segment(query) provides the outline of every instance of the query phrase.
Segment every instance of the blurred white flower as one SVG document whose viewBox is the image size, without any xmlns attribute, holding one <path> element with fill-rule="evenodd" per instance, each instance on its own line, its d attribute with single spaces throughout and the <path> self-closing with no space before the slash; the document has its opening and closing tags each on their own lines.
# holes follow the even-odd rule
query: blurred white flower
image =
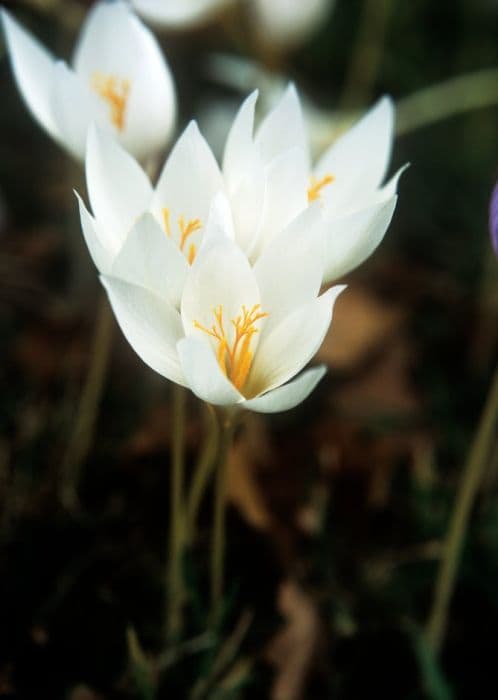
<svg viewBox="0 0 498 700">
<path fill-rule="evenodd" d="M 125 2 L 98 2 L 86 18 L 74 54 L 72 68 L 57 60 L 4 10 L 0 11 L 13 70 L 18 87 L 30 111 L 45 130 L 74 156 L 83 160 L 88 126 L 93 121 L 118 138 L 125 148 L 142 160 L 154 155 L 166 145 L 171 136 L 176 117 L 176 95 L 170 70 L 153 35 L 131 11 Z"/>
<path fill-rule="evenodd" d="M 274 412 L 292 408 L 308 396 L 326 371 L 324 367 L 309 369 L 295 378 L 318 350 L 330 324 L 334 302 L 343 287 L 335 287 L 318 297 L 322 276 L 321 262 L 323 243 L 320 235 L 310 235 L 306 227 L 295 227 L 283 241 L 278 238 L 264 252 L 253 268 L 234 240 L 223 194 L 214 200 L 202 245 L 185 279 L 179 309 L 172 304 L 170 295 L 164 288 L 165 269 L 161 263 L 168 260 L 167 237 L 153 218 L 147 216 L 136 224 L 137 234 L 143 242 L 140 250 L 131 237 L 124 244 L 120 256 L 130 268 L 137 265 L 137 257 L 146 263 L 142 280 L 134 284 L 108 276 L 103 277 L 113 310 L 126 338 L 145 363 L 166 378 L 188 387 L 200 398 L 214 405 L 235 406 L 261 412 Z M 308 216 L 315 217 L 316 208 L 310 207 Z"/>
<path fill-rule="evenodd" d="M 180 29 L 195 27 L 208 21 L 218 12 L 236 0 L 130 0 L 136 11 L 147 20 L 154 24 L 172 29 Z"/>
<path fill-rule="evenodd" d="M 246 94 L 258 89 L 258 111 L 263 113 L 272 109 L 280 101 L 288 83 L 288 79 L 284 74 L 268 70 L 261 64 L 241 56 L 229 55 L 220 53 L 211 55 L 208 60 L 206 66 L 207 73 L 214 81 L 242 94 Z M 326 110 L 316 105 L 300 91 L 300 100 L 305 122 L 308 128 L 311 153 L 315 156 L 320 155 L 337 137 L 341 133 L 351 126 L 357 118 L 357 113 L 353 110 Z M 231 116 L 232 121 L 237 110 L 234 109 Z"/>
<path fill-rule="evenodd" d="M 250 7 L 252 19 L 259 35 L 269 46 L 283 48 L 291 48 L 305 41 L 319 26 L 326 19 L 332 8 L 334 0 L 250 0 Z"/>
<path fill-rule="evenodd" d="M 308 141 L 298 96 L 294 87 L 290 86 L 274 109 L 266 116 L 254 134 L 254 115 L 257 93 L 250 94 L 241 107 L 228 136 L 223 161 L 223 171 L 236 225 L 237 240 L 254 262 L 276 234 L 302 213 L 313 202 L 318 202 L 321 214 L 318 224 L 324 228 L 326 235 L 324 283 L 338 278 L 361 264 L 377 247 L 389 226 L 397 200 L 396 189 L 400 171 L 385 185 L 381 186 L 390 160 L 393 132 L 394 109 L 390 98 L 384 97 L 357 123 L 337 140 L 319 159 L 315 166 L 311 167 Z"/>
</svg>

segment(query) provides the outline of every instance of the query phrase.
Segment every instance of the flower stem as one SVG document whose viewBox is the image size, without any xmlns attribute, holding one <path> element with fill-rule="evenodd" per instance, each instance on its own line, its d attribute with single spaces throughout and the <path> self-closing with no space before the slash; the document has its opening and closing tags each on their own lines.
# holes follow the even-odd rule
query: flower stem
<svg viewBox="0 0 498 700">
<path fill-rule="evenodd" d="M 94 432 L 108 367 L 112 342 L 114 324 L 113 317 L 106 295 L 102 293 L 99 302 L 97 320 L 93 337 L 92 345 L 89 355 L 90 363 L 77 410 L 77 414 L 72 433 L 63 458 L 61 469 L 61 479 L 59 496 L 62 503 L 67 509 L 76 509 L 78 501 L 78 491 L 81 474 L 82 466 L 87 457 L 93 441 Z"/>
<path fill-rule="evenodd" d="M 446 632 L 448 613 L 454 586 L 464 538 L 472 508 L 494 441 L 498 419 L 498 365 L 494 374 L 490 391 L 481 416 L 480 422 L 465 465 L 445 540 L 445 545 L 436 580 L 433 603 L 426 627 L 425 633 L 427 641 L 435 656 L 438 655 Z"/>
<path fill-rule="evenodd" d="M 195 533 L 199 510 L 207 486 L 215 465 L 216 455 L 218 450 L 219 434 L 217 417 L 214 409 L 211 405 L 207 404 L 206 421 L 206 436 L 199 460 L 196 465 L 190 490 L 187 501 L 187 537 L 189 541 L 193 540 Z"/>
<path fill-rule="evenodd" d="M 397 106 L 397 121 L 396 132 L 398 136 L 432 124 L 450 117 L 476 109 L 498 104 L 498 68 L 489 68 L 462 75 L 423 89 L 398 101 Z"/>
<path fill-rule="evenodd" d="M 182 569 L 182 561 L 185 539 L 183 502 L 184 466 L 185 419 L 186 403 L 186 390 L 181 385 L 173 384 L 173 422 L 172 445 L 171 481 L 170 490 L 170 515 L 169 548 L 166 577 L 165 622 L 165 641 L 169 642 L 172 638 L 176 638 L 180 635 L 182 624 L 182 609 L 184 595 Z"/>
<path fill-rule="evenodd" d="M 218 456 L 216 467 L 215 497 L 211 568 L 211 609 L 213 622 L 219 619 L 223 595 L 226 532 L 225 528 L 227 497 L 228 455 L 235 427 L 235 423 L 233 415 L 227 412 L 219 411 L 220 438 Z"/>
</svg>

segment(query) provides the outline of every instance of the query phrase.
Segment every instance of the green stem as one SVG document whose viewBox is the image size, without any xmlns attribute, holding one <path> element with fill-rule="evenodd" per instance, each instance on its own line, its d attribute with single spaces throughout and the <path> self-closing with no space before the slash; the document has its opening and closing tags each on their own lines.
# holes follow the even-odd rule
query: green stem
<svg viewBox="0 0 498 700">
<path fill-rule="evenodd" d="M 223 591 L 226 532 L 225 528 L 227 497 L 228 455 L 232 441 L 235 425 L 234 416 L 227 412 L 219 411 L 220 433 L 221 431 L 216 471 L 214 517 L 211 568 L 211 593 L 212 615 L 213 622 L 219 619 L 222 605 Z"/>
<path fill-rule="evenodd" d="M 397 135 L 403 135 L 419 128 L 427 126 L 450 117 L 476 109 L 498 104 L 498 68 L 490 68 L 460 76 L 421 90 L 398 101 L 397 106 Z"/>
<path fill-rule="evenodd" d="M 498 418 L 498 365 L 494 374 L 490 391 L 482 413 L 479 425 L 466 462 L 447 533 L 442 557 L 437 575 L 433 603 L 425 631 L 427 642 L 437 657 L 446 632 L 448 613 L 457 573 L 464 538 L 472 508 L 494 440 Z"/>
<path fill-rule="evenodd" d="M 182 560 L 185 539 L 184 526 L 183 497 L 185 460 L 184 459 L 186 397 L 186 391 L 181 385 L 173 384 L 173 412 L 172 453 L 170 499 L 170 510 L 169 551 L 166 576 L 165 642 L 178 637 L 181 631 L 182 623 L 182 610 L 184 593 L 183 589 Z"/>
<path fill-rule="evenodd" d="M 217 417 L 214 408 L 208 404 L 207 406 L 206 435 L 202 451 L 194 472 L 192 484 L 188 497 L 187 510 L 187 537 L 190 542 L 194 539 L 199 510 L 205 491 L 214 468 L 218 446 L 219 438 Z"/>
<path fill-rule="evenodd" d="M 113 317 L 106 295 L 102 293 L 99 304 L 98 313 L 91 349 L 89 354 L 90 364 L 78 407 L 73 430 L 62 461 L 61 471 L 60 500 L 67 509 L 76 509 L 78 502 L 78 491 L 82 468 L 93 442 L 95 425 L 97 419 L 108 367 L 112 342 L 114 324 Z"/>
</svg>

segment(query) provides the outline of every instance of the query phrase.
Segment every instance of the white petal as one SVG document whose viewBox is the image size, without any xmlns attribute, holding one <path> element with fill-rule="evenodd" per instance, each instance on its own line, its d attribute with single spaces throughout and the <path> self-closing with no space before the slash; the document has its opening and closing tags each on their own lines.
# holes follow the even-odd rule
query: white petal
<svg viewBox="0 0 498 700">
<path fill-rule="evenodd" d="M 59 131 L 52 112 L 51 97 L 54 74 L 54 59 L 48 51 L 18 23 L 11 16 L 6 10 L 2 8 L 0 12 L 13 72 L 19 89 L 29 109 L 42 126 L 52 137 L 58 139 Z"/>
<path fill-rule="evenodd" d="M 250 7 L 253 11 L 254 21 L 257 25 L 260 33 L 269 46 L 287 48 L 294 46 L 304 41 L 325 21 L 334 0 L 253 0 Z"/>
<path fill-rule="evenodd" d="M 54 84 L 52 94 L 52 104 L 54 116 L 57 122 L 60 134 L 60 140 L 64 147 L 77 159 L 83 160 L 85 156 L 86 140 L 88 129 L 96 114 L 96 108 L 95 99 L 87 87 L 75 73 L 63 61 L 57 61 L 54 71 Z"/>
<path fill-rule="evenodd" d="M 218 245 L 226 240 L 235 241 L 235 234 L 232 214 L 229 200 L 223 192 L 219 192 L 213 199 L 209 213 L 207 222 L 203 236 L 200 250 L 200 254 L 204 254 L 208 248 Z"/>
<path fill-rule="evenodd" d="M 226 5 L 230 4 L 234 0 L 170 0 L 168 3 L 163 0 L 131 0 L 132 4 L 140 14 L 153 23 L 174 29 L 179 29 L 196 26 L 209 20 L 211 16 Z"/>
<path fill-rule="evenodd" d="M 373 205 L 342 218 L 331 221 L 326 243 L 324 283 L 337 279 L 358 266 L 372 254 L 382 240 L 392 218 L 398 197 L 395 195 L 384 201 Z"/>
<path fill-rule="evenodd" d="M 275 235 L 286 228 L 295 217 L 307 208 L 308 204 L 307 197 L 308 173 L 306 162 L 306 155 L 301 148 L 293 148 L 286 151 L 272 161 L 266 169 L 266 192 L 264 214 L 258 241 L 254 251 L 251 255 L 252 259 L 256 258 Z"/>
<path fill-rule="evenodd" d="M 223 317 L 228 341 L 233 338 L 233 327 L 231 323 L 241 312 L 243 305 L 249 310 L 260 301 L 259 291 L 254 274 L 246 257 L 236 245 L 227 240 L 218 245 L 208 248 L 205 253 L 200 252 L 191 268 L 186 281 L 182 298 L 181 309 L 185 332 L 187 336 L 194 334 L 212 341 L 207 334 L 194 326 L 196 322 L 207 328 L 211 328 L 215 320 L 213 311 L 221 305 L 223 309 Z M 216 351 L 217 343 L 213 340 L 212 345 Z"/>
<path fill-rule="evenodd" d="M 238 185 L 246 170 L 250 159 L 254 157 L 255 146 L 253 136 L 255 106 L 258 96 L 258 91 L 254 91 L 243 102 L 235 118 L 232 126 L 228 135 L 225 147 L 223 161 L 223 173 L 230 191 L 234 190 Z"/>
<path fill-rule="evenodd" d="M 165 301 L 145 289 L 111 277 L 101 277 L 102 282 L 107 290 L 112 308 L 123 333 L 134 350 L 148 366 L 166 378 L 185 386 L 185 380 L 181 369 L 176 347 L 177 342 L 183 335 L 180 317 L 177 311 Z"/>
<path fill-rule="evenodd" d="M 275 157 L 292 148 L 301 148 L 305 156 L 305 163 L 307 171 L 309 171 L 309 146 L 299 98 L 294 85 L 290 84 L 277 104 L 264 119 L 257 131 L 255 142 L 261 153 L 264 161 L 268 163 Z"/>
<path fill-rule="evenodd" d="M 256 154 L 248 163 L 242 177 L 234 191 L 230 193 L 230 198 L 235 226 L 235 234 L 238 245 L 245 251 L 248 256 L 253 256 L 256 247 L 262 234 L 262 228 L 265 215 L 265 205 L 267 194 L 267 176 L 265 167 L 260 156 Z"/>
<path fill-rule="evenodd" d="M 74 57 L 74 67 L 83 82 L 94 89 L 96 76 L 113 77 L 121 87 L 123 81 L 127 81 L 129 90 L 123 115 L 123 123 L 120 128 L 113 120 L 110 106 L 104 99 L 99 98 L 102 108 L 98 116 L 98 125 L 112 128 L 127 150 L 142 160 L 164 148 L 171 135 L 176 117 L 176 97 L 171 73 L 154 36 L 133 13 L 127 4 L 118 0 L 114 2 L 98 2 L 89 13 L 82 29 Z"/>
<path fill-rule="evenodd" d="M 90 201 L 94 215 L 111 238 L 117 251 L 135 222 L 150 206 L 152 191 L 148 178 L 133 157 L 113 138 L 92 125 L 88 134 L 86 161 L 86 179 Z"/>
<path fill-rule="evenodd" d="M 77 192 L 75 192 L 78 201 L 81 224 L 84 237 L 93 261 L 100 273 L 107 274 L 111 268 L 113 256 L 112 252 L 108 250 L 102 240 L 102 236 L 100 233 L 98 224 L 88 211 L 83 201 Z"/>
<path fill-rule="evenodd" d="M 249 396 L 257 396 L 283 384 L 293 377 L 309 362 L 320 346 L 331 322 L 334 303 L 338 296 L 345 287 L 339 285 L 330 289 L 320 297 L 298 308 L 268 334 L 262 334 L 244 393 Z"/>
<path fill-rule="evenodd" d="M 191 390 L 201 399 L 215 405 L 232 405 L 240 402 L 242 397 L 232 384 L 222 373 L 212 349 L 208 343 L 199 338 L 189 337 L 178 342 L 178 351 L 184 375 Z"/>
<path fill-rule="evenodd" d="M 179 223 L 180 216 L 187 222 L 199 218 L 203 228 L 205 227 L 213 198 L 223 187 L 223 180 L 217 163 L 206 141 L 200 133 L 196 123 L 191 122 L 178 140 L 165 165 L 156 187 L 153 202 L 153 210 L 157 218 L 161 221 L 164 208 L 168 209 L 172 232 L 172 237 L 176 240 L 180 238 Z M 202 237 L 202 230 L 189 239 L 189 243 L 195 241 L 197 245 Z"/>
<path fill-rule="evenodd" d="M 178 308 L 188 269 L 188 264 L 184 256 L 173 242 L 169 239 L 151 214 L 146 214 L 135 225 L 128 236 L 112 267 L 112 275 L 116 277 L 140 286 L 167 300 L 172 305 Z"/>
<path fill-rule="evenodd" d="M 320 159 L 315 169 L 315 178 L 320 179 L 326 175 L 332 175 L 335 179 L 331 185 L 323 189 L 322 196 L 325 204 L 340 207 L 366 191 L 376 189 L 384 178 L 390 160 L 394 125 L 394 107 L 390 98 L 383 96 L 366 115 L 332 145 Z"/>
<path fill-rule="evenodd" d="M 323 217 L 325 221 L 334 221 L 356 213 L 371 207 L 375 204 L 381 204 L 385 202 L 396 194 L 399 180 L 401 176 L 410 165 L 406 164 L 397 171 L 383 187 L 375 190 L 365 190 L 356 194 L 354 198 L 345 202 L 339 203 L 331 196 L 327 202 L 321 201 Z"/>
<path fill-rule="evenodd" d="M 377 194 L 378 198 L 377 201 L 381 201 L 391 197 L 396 194 L 397 190 L 398 183 L 401 176 L 409 167 L 410 163 L 407 163 L 398 169 L 398 170 L 384 186 L 378 190 Z"/>
<path fill-rule="evenodd" d="M 295 407 L 308 397 L 325 374 L 326 372 L 326 367 L 320 366 L 305 371 L 292 381 L 284 385 L 270 391 L 256 398 L 245 401 L 241 407 L 251 410 L 264 413 L 273 413 L 288 410 Z"/>
<path fill-rule="evenodd" d="M 262 308 L 269 314 L 265 324 L 265 333 L 293 310 L 316 297 L 322 284 L 325 246 L 324 234 L 325 230 L 319 203 L 315 203 L 298 216 L 284 231 L 277 235 L 263 251 L 254 266 L 254 270 L 260 291 Z"/>
</svg>

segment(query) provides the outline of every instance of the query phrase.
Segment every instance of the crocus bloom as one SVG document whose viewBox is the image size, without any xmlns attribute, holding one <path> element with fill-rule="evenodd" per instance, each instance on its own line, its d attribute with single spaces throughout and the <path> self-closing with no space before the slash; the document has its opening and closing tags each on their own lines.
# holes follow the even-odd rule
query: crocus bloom
<svg viewBox="0 0 498 700">
<path fill-rule="evenodd" d="M 311 166 L 308 142 L 298 96 L 292 84 L 275 108 L 267 115 L 254 134 L 254 114 L 257 92 L 252 93 L 241 106 L 228 137 L 224 154 L 223 169 L 227 189 L 241 234 L 239 241 L 251 259 L 255 260 L 278 230 L 284 227 L 313 202 L 319 202 L 322 214 L 320 223 L 326 230 L 324 282 L 340 277 L 361 264 L 375 249 L 382 239 L 392 218 L 397 198 L 396 189 L 400 171 L 385 185 L 381 186 L 390 159 L 394 112 L 391 100 L 385 96 L 358 122 L 326 150 L 315 165 Z"/>
<path fill-rule="evenodd" d="M 308 396 L 325 372 L 325 367 L 311 368 L 296 377 L 317 351 L 330 324 L 334 301 L 343 287 L 335 287 L 318 297 L 321 282 L 323 241 L 320 234 L 308 235 L 319 212 L 315 206 L 307 211 L 308 226 L 295 226 L 286 232 L 285 239 L 280 236 L 265 250 L 253 268 L 233 239 L 234 233 L 224 198 L 221 194 L 214 199 L 202 244 L 184 282 L 178 286 L 179 309 L 171 303 L 171 290 L 165 290 L 164 269 L 169 256 L 168 237 L 149 213 L 135 224 L 136 236 L 129 236 L 120 253 L 121 258 L 141 272 L 141 279 L 134 284 L 109 276 L 102 277 L 113 309 L 125 336 L 144 362 L 164 377 L 189 388 L 200 398 L 214 405 L 235 406 L 261 412 L 275 412 L 291 408 Z"/>
<path fill-rule="evenodd" d="M 498 182 L 494 188 L 492 194 L 490 203 L 489 220 L 489 226 L 492 244 L 494 252 L 498 257 Z"/>
<path fill-rule="evenodd" d="M 323 282 L 327 283 L 353 269 L 369 256 L 380 242 L 390 222 L 396 202 L 397 175 L 385 187 L 379 187 L 389 160 L 392 131 L 392 105 L 386 97 L 323 155 L 313 171 L 310 166 L 304 126 L 296 92 L 291 86 L 278 105 L 265 119 L 253 137 L 254 108 L 257 95 L 253 93 L 242 105 L 228 136 L 222 174 L 208 145 L 192 122 L 173 149 L 154 191 L 140 166 L 119 145 L 102 133 L 90 132 L 86 165 L 88 189 L 93 212 L 93 218 L 81 203 L 81 215 L 85 237 L 94 261 L 101 272 L 119 275 L 115 261 L 137 218 L 149 210 L 163 228 L 171 249 L 171 266 L 184 278 L 202 240 L 212 199 L 220 191 L 228 194 L 230 215 L 234 224 L 234 238 L 253 265 L 277 234 L 299 223 L 314 202 L 321 216 L 314 217 L 313 225 L 321 228 L 325 241 Z M 128 269 L 125 277 L 130 281 L 133 270 Z"/>
<path fill-rule="evenodd" d="M 197 26 L 208 21 L 219 11 L 228 5 L 234 2 L 234 0 L 130 0 L 137 12 L 154 24 L 173 29 L 182 29 Z"/>
<path fill-rule="evenodd" d="M 167 260 L 162 263 L 164 282 L 172 291 L 171 301 L 178 303 L 181 290 L 172 285 L 171 280 L 184 280 L 189 267 L 194 260 L 204 234 L 212 202 L 224 186 L 221 172 L 211 151 L 193 121 L 181 135 L 168 158 L 154 189 L 140 165 L 115 140 L 94 127 L 89 128 L 86 164 L 86 180 L 93 216 L 88 211 L 80 198 L 80 214 L 84 236 L 95 264 L 101 273 L 116 275 L 133 282 L 136 274 L 136 265 L 128 254 L 120 255 L 125 243 L 141 247 L 140 235 L 134 225 L 146 211 L 163 231 L 164 245 L 168 250 Z"/>
<path fill-rule="evenodd" d="M 319 26 L 326 18 L 331 9 L 333 0 L 276 0 L 252 0 L 249 6 L 256 29 L 264 41 L 270 45 L 285 48 L 291 48 L 306 40 Z"/>
<path fill-rule="evenodd" d="M 8 49 L 17 85 L 30 111 L 45 130 L 74 156 L 83 160 L 88 126 L 93 120 L 119 140 L 125 148 L 142 160 L 155 154 L 167 144 L 174 126 L 176 109 L 176 98 L 171 74 L 153 35 L 130 10 L 125 2 L 98 2 L 87 16 L 74 53 L 72 68 L 57 60 L 3 9 L 1 13 Z"/>
</svg>

